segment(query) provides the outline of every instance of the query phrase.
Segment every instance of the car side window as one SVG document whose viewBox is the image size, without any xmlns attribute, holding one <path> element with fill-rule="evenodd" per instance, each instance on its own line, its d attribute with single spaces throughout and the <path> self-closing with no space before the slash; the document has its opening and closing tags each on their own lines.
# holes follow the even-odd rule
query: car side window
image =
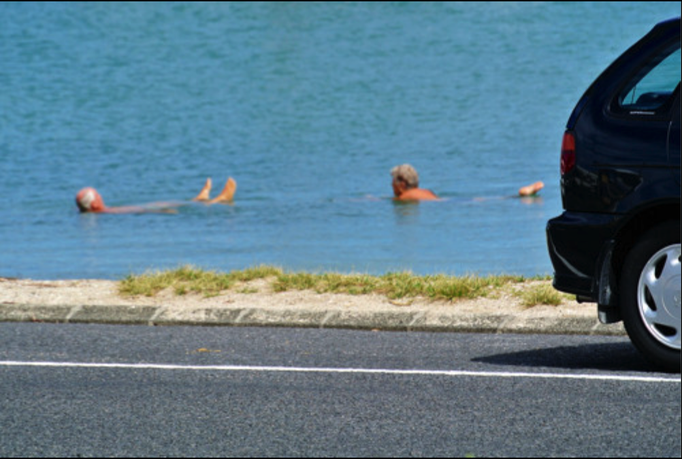
<svg viewBox="0 0 682 459">
<path fill-rule="evenodd" d="M 628 81 L 618 94 L 612 106 L 617 112 L 623 112 L 635 115 L 647 115 L 656 114 L 667 109 L 668 103 L 672 98 L 676 87 L 680 84 L 681 64 L 680 42 L 676 42 L 651 58 Z"/>
</svg>

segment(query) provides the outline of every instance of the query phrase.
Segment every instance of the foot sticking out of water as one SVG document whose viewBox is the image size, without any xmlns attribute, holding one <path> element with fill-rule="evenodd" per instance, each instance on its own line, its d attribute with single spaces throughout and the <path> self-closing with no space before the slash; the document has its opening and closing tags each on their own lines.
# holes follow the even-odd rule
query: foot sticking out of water
<svg viewBox="0 0 682 459">
<path fill-rule="evenodd" d="M 226 183 L 224 188 L 219 195 L 215 198 L 209 201 L 209 203 L 228 202 L 232 202 L 236 191 L 237 185 L 236 181 L 231 177 L 229 177 Z"/>
<path fill-rule="evenodd" d="M 204 186 L 198 195 L 194 198 L 193 197 L 193 201 L 206 201 L 210 199 L 210 192 L 212 185 L 212 183 L 211 178 L 208 178 Z"/>
</svg>

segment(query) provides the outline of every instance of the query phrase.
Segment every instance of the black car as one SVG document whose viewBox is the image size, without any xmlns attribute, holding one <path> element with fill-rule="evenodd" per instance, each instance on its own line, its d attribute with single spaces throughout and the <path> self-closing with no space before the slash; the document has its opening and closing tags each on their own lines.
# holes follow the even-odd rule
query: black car
<svg viewBox="0 0 682 459">
<path fill-rule="evenodd" d="M 597 302 L 599 319 L 603 323 L 623 321 L 631 341 L 653 363 L 672 371 L 680 372 L 680 304 L 681 300 L 680 251 L 680 17 L 658 24 L 645 36 L 613 62 L 594 82 L 579 101 L 568 121 L 561 152 L 561 185 L 563 213 L 547 223 L 548 250 L 555 271 L 553 284 L 556 289 L 577 295 L 578 301 Z"/>
</svg>

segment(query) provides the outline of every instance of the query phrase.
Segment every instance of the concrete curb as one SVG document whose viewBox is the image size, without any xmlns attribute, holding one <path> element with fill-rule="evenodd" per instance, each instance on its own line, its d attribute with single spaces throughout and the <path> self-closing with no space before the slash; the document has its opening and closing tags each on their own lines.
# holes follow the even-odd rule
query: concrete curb
<svg viewBox="0 0 682 459">
<path fill-rule="evenodd" d="M 600 324 L 596 317 L 541 317 L 523 318 L 512 315 L 486 315 L 423 311 L 383 311 L 279 309 L 251 308 L 171 308 L 167 306 L 140 306 L 118 305 L 95 306 L 89 305 L 63 305 L 55 306 L 16 304 L 0 304 L 0 322 L 94 323 L 101 324 L 143 325 L 241 326 L 319 328 L 337 328 L 364 330 L 456 332 L 538 334 L 572 334 L 626 336 L 622 323 L 607 325 Z"/>
</svg>

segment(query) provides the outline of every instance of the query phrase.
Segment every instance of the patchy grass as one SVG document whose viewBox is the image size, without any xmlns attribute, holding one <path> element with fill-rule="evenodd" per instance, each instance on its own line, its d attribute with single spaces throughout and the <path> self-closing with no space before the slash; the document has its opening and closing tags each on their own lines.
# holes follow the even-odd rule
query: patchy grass
<svg viewBox="0 0 682 459">
<path fill-rule="evenodd" d="M 244 293 L 256 291 L 242 284 L 258 279 L 268 279 L 275 292 L 310 290 L 319 293 L 342 293 L 355 295 L 372 294 L 380 294 L 392 299 L 423 297 L 434 300 L 456 301 L 462 299 L 472 299 L 498 294 L 508 286 L 530 281 L 522 276 L 463 276 L 431 275 L 421 276 L 406 272 L 388 273 L 382 276 L 374 276 L 366 274 L 348 274 L 330 273 L 314 274 L 302 272 L 285 273 L 282 269 L 270 266 L 262 266 L 226 273 L 207 271 L 190 266 L 185 266 L 174 270 L 148 273 L 141 275 L 129 275 L 119 283 L 119 293 L 124 296 L 154 296 L 164 289 L 171 289 L 177 295 L 196 293 L 209 297 L 242 285 L 238 291 Z M 525 287 L 515 294 L 521 298 L 524 305 L 530 306 L 537 304 L 560 304 L 564 296 L 545 283 L 537 286 Z M 548 277 L 540 278 L 536 277 L 530 280 L 547 280 Z"/>
<path fill-rule="evenodd" d="M 521 299 L 522 305 L 526 307 L 532 307 L 538 305 L 543 305 L 558 306 L 566 299 L 570 299 L 571 297 L 556 290 L 551 285 L 543 284 L 536 285 L 528 286 L 523 289 L 514 292 L 514 295 Z"/>
<path fill-rule="evenodd" d="M 178 295 L 183 295 L 191 292 L 202 294 L 207 297 L 219 295 L 221 291 L 230 290 L 237 282 L 247 282 L 258 279 L 279 275 L 283 272 L 276 268 L 265 266 L 251 268 L 241 271 L 233 271 L 229 273 L 219 273 L 212 271 L 207 271 L 190 266 L 184 266 L 174 270 L 152 272 L 141 275 L 129 275 L 119 283 L 119 294 L 126 296 L 154 296 L 163 290 L 170 288 Z"/>
</svg>

